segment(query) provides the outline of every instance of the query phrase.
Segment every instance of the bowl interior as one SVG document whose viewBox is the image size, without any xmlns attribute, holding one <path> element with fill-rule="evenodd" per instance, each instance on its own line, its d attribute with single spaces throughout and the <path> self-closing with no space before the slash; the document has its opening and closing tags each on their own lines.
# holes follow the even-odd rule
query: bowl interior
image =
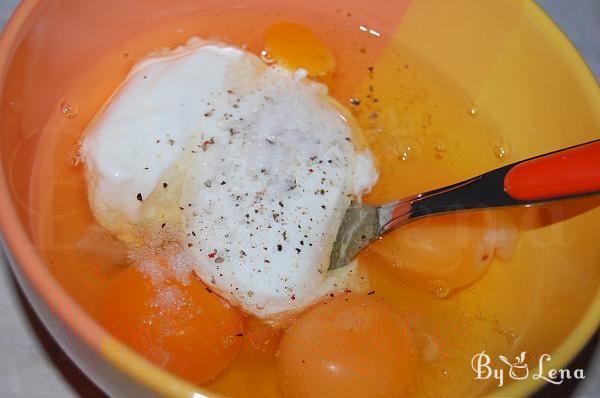
<svg viewBox="0 0 600 398">
<path fill-rule="evenodd" d="M 157 46 L 174 46 L 196 32 L 188 15 L 211 13 L 216 21 L 243 14 L 246 6 L 273 10 L 262 19 L 253 21 L 256 35 L 248 35 L 248 27 L 229 30 L 227 39 L 238 44 L 246 43 L 251 49 L 258 46 L 263 25 L 282 19 L 304 23 L 326 38 L 336 34 L 320 21 L 352 14 L 351 25 L 361 35 L 363 26 L 376 31 L 380 38 L 361 62 L 377 64 L 399 47 L 442 75 L 445 83 L 470 98 L 471 106 L 447 128 L 458 132 L 470 123 L 472 109 L 490 121 L 510 146 L 514 161 L 600 137 L 600 95 L 595 80 L 573 48 L 554 25 L 533 3 L 505 0 L 440 2 L 435 0 L 373 1 L 287 2 L 285 8 L 275 1 L 226 2 L 185 0 L 171 1 L 130 0 L 126 2 L 26 0 L 8 27 L 1 44 L 0 199 L 2 231 L 8 246 L 28 279 L 45 280 L 53 277 L 75 300 L 56 312 L 60 315 L 71 307 L 85 307 L 85 290 L 49 272 L 43 260 L 34 253 L 26 254 L 18 247 L 36 245 L 35 225 L 41 221 L 31 202 L 31 178 L 36 166 L 36 151 L 57 108 L 78 75 L 116 45 L 122 47 L 145 31 L 162 42 L 137 43 L 141 53 Z M 494 276 L 484 278 L 476 289 L 489 291 L 477 305 L 482 308 L 501 300 L 506 310 L 495 315 L 503 321 L 526 324 L 517 338 L 522 350 L 553 353 L 555 368 L 569 361 L 597 328 L 599 317 L 600 254 L 596 238 L 589 233 L 600 221 L 599 199 L 593 198 L 542 207 L 542 225 L 522 232 L 522 240 L 526 242 L 508 267 L 526 282 L 506 292 L 494 289 Z M 147 365 L 100 331 L 92 339 L 106 357 L 130 373 Z M 110 94 L 116 83 L 107 78 L 105 88 L 96 94 L 96 103 L 86 105 L 76 122 L 84 126 L 97 108 Z M 192 387 L 179 381 L 162 382 L 165 375 L 154 369 L 149 374 L 161 374 L 161 382 L 152 382 L 153 388 L 169 393 L 189 391 Z M 532 380 L 518 381 L 499 393 L 525 394 L 536 386 Z M 180 36 L 162 35 L 155 25 L 172 30 L 171 19 L 186 26 Z M 71 324 L 77 333 L 90 336 L 89 329 L 102 330 L 92 321 L 81 324 L 75 321 Z M 335 95 L 344 98 L 365 82 L 346 81 Z M 484 165 L 466 163 L 461 166 L 465 177 L 487 171 Z M 108 58 L 106 66 L 125 73 L 130 64 Z M 49 300 L 48 285 L 36 284 L 39 294 Z M 408 87 L 434 97 L 435 87 L 421 88 Z M 431 110 L 431 115 L 444 119 L 443 110 Z M 352 62 L 342 60 L 342 68 L 352 68 Z M 529 211 L 518 214 L 526 224 Z M 150 383 L 147 376 L 139 376 L 143 383 Z"/>
</svg>

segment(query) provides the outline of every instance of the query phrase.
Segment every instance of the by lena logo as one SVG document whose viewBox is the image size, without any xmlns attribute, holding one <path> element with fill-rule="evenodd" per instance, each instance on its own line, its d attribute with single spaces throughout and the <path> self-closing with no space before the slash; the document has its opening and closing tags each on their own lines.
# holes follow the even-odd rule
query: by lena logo
<svg viewBox="0 0 600 398">
<path fill-rule="evenodd" d="M 576 369 L 572 371 L 569 369 L 548 369 L 545 365 L 551 360 L 551 356 L 547 354 L 542 354 L 539 358 L 538 362 L 531 367 L 526 360 L 527 353 L 523 351 L 512 361 L 503 355 L 499 355 L 498 358 L 501 362 L 507 365 L 508 369 L 504 367 L 495 367 L 492 363 L 491 357 L 483 350 L 481 353 L 474 355 L 471 361 L 472 368 L 475 373 L 475 379 L 482 380 L 487 380 L 491 379 L 496 380 L 498 387 L 504 386 L 506 379 L 519 380 L 523 380 L 529 378 L 536 380 L 541 380 L 558 385 L 569 379 L 585 379 L 583 369 Z"/>
</svg>

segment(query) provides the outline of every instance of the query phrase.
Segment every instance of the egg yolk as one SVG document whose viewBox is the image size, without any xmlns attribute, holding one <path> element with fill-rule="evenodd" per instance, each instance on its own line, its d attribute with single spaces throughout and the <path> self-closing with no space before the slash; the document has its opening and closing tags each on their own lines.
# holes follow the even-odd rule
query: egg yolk
<svg viewBox="0 0 600 398">
<path fill-rule="evenodd" d="M 361 263 L 367 264 L 373 269 L 380 267 L 391 269 L 401 280 L 431 291 L 439 297 L 445 297 L 453 290 L 468 286 L 483 275 L 494 257 L 504 260 L 510 259 L 517 244 L 519 233 L 514 220 L 509 211 L 496 209 L 492 211 L 475 211 L 428 217 L 414 221 L 384 236 L 360 254 Z M 365 200 L 371 203 L 384 203 L 414 194 L 456 183 L 459 179 L 446 169 L 425 163 L 410 163 L 399 167 L 382 169 L 379 182 Z M 416 175 L 420 178 L 410 178 Z M 381 156 L 380 152 L 374 152 Z"/>
<path fill-rule="evenodd" d="M 305 26 L 288 22 L 281 22 L 271 26 L 265 33 L 263 53 L 272 61 L 291 70 L 305 69 L 310 77 L 314 77 L 325 78 L 334 72 L 336 63 L 333 54 L 318 36 Z"/>
<path fill-rule="evenodd" d="M 318 304 L 298 319 L 285 333 L 281 341 L 278 356 L 278 376 L 281 389 L 285 397 L 394 397 L 406 395 L 411 386 L 419 358 L 417 346 L 418 334 L 409 315 L 404 315 L 373 295 L 351 293 Z"/>
<path fill-rule="evenodd" d="M 158 286 L 145 274 L 134 267 L 129 267 L 111 281 L 100 308 L 100 321 L 112 334 L 156 364 L 192 382 L 201 383 L 214 378 L 220 373 L 234 360 L 242 345 L 244 322 L 240 313 L 211 291 L 192 275 L 190 283 L 185 285 L 173 279 L 163 281 Z"/>
<path fill-rule="evenodd" d="M 478 279 L 486 270 L 495 254 L 503 258 L 510 258 L 510 252 L 514 249 L 518 235 L 516 227 L 500 213 L 483 211 L 430 217 L 413 222 L 389 234 L 369 248 L 367 255 L 372 255 L 371 263 L 381 264 L 392 267 L 402 278 L 420 286 L 433 290 L 435 294 L 446 295 L 450 290 L 463 287 Z"/>
</svg>

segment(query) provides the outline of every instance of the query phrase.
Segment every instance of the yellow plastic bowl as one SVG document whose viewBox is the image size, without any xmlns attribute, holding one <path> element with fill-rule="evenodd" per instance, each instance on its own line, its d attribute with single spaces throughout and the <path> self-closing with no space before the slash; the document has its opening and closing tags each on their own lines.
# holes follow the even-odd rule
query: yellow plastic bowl
<svg viewBox="0 0 600 398">
<path fill-rule="evenodd" d="M 93 381 L 110 394 L 125 396 L 152 394 L 180 397 L 197 397 L 209 393 L 155 367 L 111 337 L 95 320 L 90 317 L 51 274 L 32 238 L 31 208 L 29 204 L 29 186 L 37 135 L 68 85 L 77 61 L 92 63 L 95 51 L 110 46 L 113 39 L 127 37 L 162 20 L 194 10 L 222 8 L 224 13 L 237 2 L 184 0 L 170 1 L 149 0 L 105 1 L 23 0 L 0 39 L 0 225 L 14 273 L 37 313 L 62 347 Z M 511 0 L 412 0 L 400 0 L 392 4 L 386 0 L 352 1 L 290 1 L 285 5 L 334 16 L 338 10 L 366 11 L 364 20 L 382 23 L 385 31 L 394 31 L 403 46 L 418 54 L 473 99 L 477 106 L 490 112 L 499 130 L 510 140 L 518 159 L 600 137 L 600 93 L 596 81 L 568 40 L 533 1 Z M 600 212 L 596 209 L 568 220 L 560 230 L 569 233 L 578 230 L 576 248 L 571 258 L 557 257 L 550 246 L 544 282 L 555 288 L 555 293 L 547 297 L 547 316 L 542 308 L 532 322 L 530 339 L 539 339 L 552 350 L 552 368 L 561 368 L 575 356 L 597 329 L 600 319 L 600 256 L 597 239 L 587 227 L 600 224 Z M 499 396 L 525 396 L 539 388 L 541 381 L 529 379 L 492 391 Z M 581 286 L 561 281 L 561 269 L 581 266 Z M 552 325 L 558 314 L 571 314 L 569 326 Z M 247 0 L 248 4 L 278 7 L 275 0 Z M 544 233 L 553 233 L 555 227 L 548 226 Z M 389 18 L 394 13 L 402 18 Z"/>
</svg>

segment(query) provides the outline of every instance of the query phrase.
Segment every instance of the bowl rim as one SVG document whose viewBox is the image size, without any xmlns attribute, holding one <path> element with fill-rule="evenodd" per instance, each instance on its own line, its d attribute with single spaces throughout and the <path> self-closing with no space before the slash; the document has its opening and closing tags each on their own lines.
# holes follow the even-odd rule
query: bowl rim
<svg viewBox="0 0 600 398">
<path fill-rule="evenodd" d="M 14 273 L 21 273 L 53 313 L 101 357 L 136 381 L 163 396 L 184 397 L 220 396 L 204 387 L 194 385 L 154 365 L 112 336 L 71 298 L 49 271 L 22 224 L 12 202 L 9 186 L 2 171 L 0 175 L 0 236 L 9 255 L 9 263 Z M 566 62 L 587 98 L 600 109 L 600 92 L 597 81 L 583 58 L 563 32 L 538 4 L 532 2 L 519 2 L 521 8 L 532 17 L 532 23 L 538 25 L 552 42 L 559 56 Z M 598 329 L 600 322 L 600 288 L 589 307 L 573 330 L 553 353 L 553 358 L 548 365 L 554 368 L 562 368 L 572 360 Z M 22 0 L 6 25 L 0 37 L 0 93 L 4 85 L 4 79 L 10 63 L 14 43 L 18 41 L 24 24 L 35 12 L 42 0 Z M 543 381 L 530 378 L 518 383 L 511 383 L 506 386 L 490 392 L 489 396 L 523 396 L 531 394 L 542 386 Z M 0 172 L 4 167 L 0 163 Z"/>
</svg>

